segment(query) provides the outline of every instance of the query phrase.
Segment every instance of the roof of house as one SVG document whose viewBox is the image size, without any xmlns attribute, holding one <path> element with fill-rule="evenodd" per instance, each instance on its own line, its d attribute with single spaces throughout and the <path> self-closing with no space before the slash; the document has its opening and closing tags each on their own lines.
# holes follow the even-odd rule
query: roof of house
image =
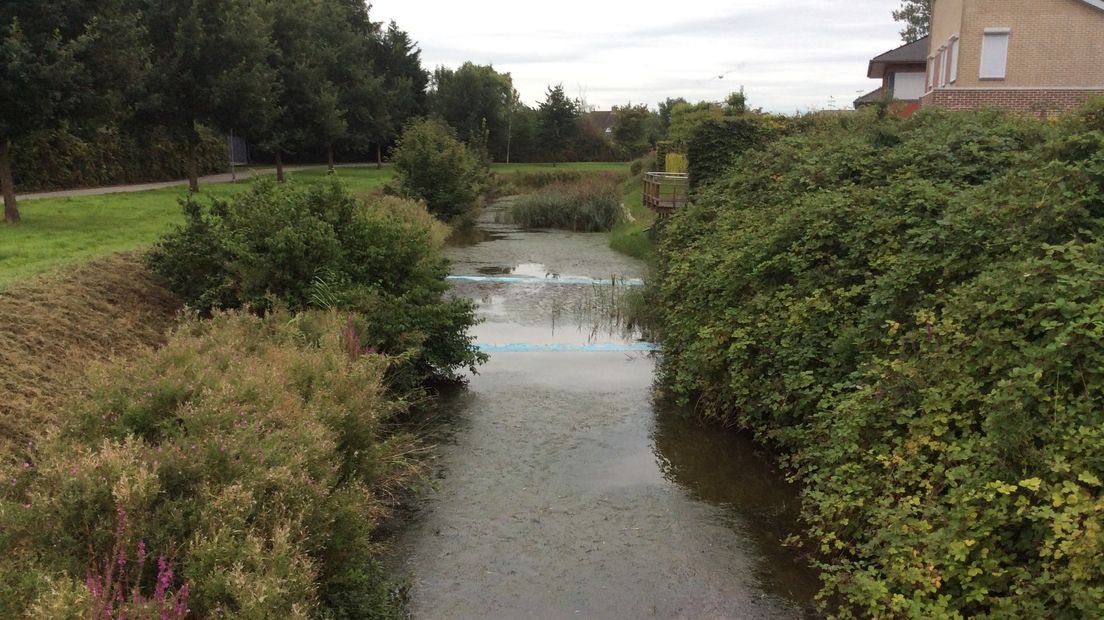
<svg viewBox="0 0 1104 620">
<path fill-rule="evenodd" d="M 611 129 L 614 124 L 614 110 L 608 111 L 593 111 L 588 114 L 590 122 L 599 129 L 603 131 Z"/>
<path fill-rule="evenodd" d="M 925 36 L 917 41 L 906 44 L 877 56 L 870 61 L 867 77 L 879 79 L 883 77 L 886 66 L 890 64 L 910 64 L 914 63 L 926 66 L 929 49 L 929 37 Z"/>
<path fill-rule="evenodd" d="M 1104 10 L 1104 0 L 1081 0 L 1090 5 L 1099 9 Z"/>
<path fill-rule="evenodd" d="M 881 102 L 885 100 L 887 95 L 886 91 L 884 87 L 879 87 L 879 88 L 858 98 L 854 102 L 854 106 L 856 109 L 865 105 L 869 105 Z"/>
</svg>

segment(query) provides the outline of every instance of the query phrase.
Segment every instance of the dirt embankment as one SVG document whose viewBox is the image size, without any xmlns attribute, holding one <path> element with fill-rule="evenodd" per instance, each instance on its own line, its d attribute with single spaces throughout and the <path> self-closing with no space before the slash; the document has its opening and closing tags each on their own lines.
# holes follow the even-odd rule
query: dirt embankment
<svg viewBox="0 0 1104 620">
<path fill-rule="evenodd" d="M 86 369 L 91 362 L 130 356 L 145 348 L 161 345 L 181 306 L 181 302 L 146 271 L 138 254 L 120 254 L 35 278 L 28 282 L 0 290 L 0 459 L 24 452 L 35 435 L 56 421 L 57 406 L 66 396 L 81 388 Z"/>
</svg>

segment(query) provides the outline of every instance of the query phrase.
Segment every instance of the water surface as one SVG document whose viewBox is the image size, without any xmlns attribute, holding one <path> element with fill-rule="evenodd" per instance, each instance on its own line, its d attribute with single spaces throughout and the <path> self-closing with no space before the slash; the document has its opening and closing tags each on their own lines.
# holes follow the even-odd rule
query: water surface
<svg viewBox="0 0 1104 620">
<path fill-rule="evenodd" d="M 449 250 L 454 274 L 473 278 L 454 281 L 454 293 L 474 299 L 484 321 L 472 331 L 492 359 L 470 381 L 469 389 L 444 399 L 446 425 L 441 434 L 440 479 L 396 544 L 395 561 L 412 576 L 410 610 L 415 618 L 788 618 L 806 615 L 817 580 L 779 541 L 794 530 L 795 494 L 772 467 L 770 458 L 747 440 L 657 405 L 652 393 L 656 353 L 619 319 L 622 284 L 644 276 L 642 264 L 609 250 L 607 235 L 523 231 L 494 222 L 494 208 L 487 210 L 469 241 Z M 508 276 L 486 281 L 474 276 Z"/>
</svg>

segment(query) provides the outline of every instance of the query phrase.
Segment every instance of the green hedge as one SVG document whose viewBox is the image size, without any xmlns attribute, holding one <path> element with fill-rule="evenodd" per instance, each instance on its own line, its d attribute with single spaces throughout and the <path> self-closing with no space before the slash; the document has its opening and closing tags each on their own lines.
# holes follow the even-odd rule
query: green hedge
<svg viewBox="0 0 1104 620">
<path fill-rule="evenodd" d="M 91 132 L 80 132 L 64 128 L 40 132 L 31 138 L 13 145 L 13 174 L 17 191 L 21 193 L 183 179 L 187 177 L 186 147 L 162 135 L 135 137 L 115 127 L 103 127 Z M 224 138 L 206 130 L 201 130 L 202 144 L 198 151 L 200 175 L 224 172 L 227 168 L 228 148 Z"/>
<path fill-rule="evenodd" d="M 785 118 L 766 115 L 744 114 L 739 116 L 727 116 L 703 121 L 694 129 L 686 145 L 692 189 L 696 190 L 719 178 L 736 160 L 744 152 L 757 148 L 782 135 L 792 123 Z"/>
<path fill-rule="evenodd" d="M 1104 408 L 1104 127 L 1104 105 L 1097 104 L 1075 118 L 1051 125 L 989 113 L 921 112 L 905 122 L 862 115 L 826 120 L 745 156 L 699 195 L 695 205 L 672 217 L 664 232 L 654 303 L 661 314 L 665 384 L 708 414 L 752 430 L 781 448 L 793 473 L 803 481 L 807 537 L 823 568 L 825 609 L 840 617 L 1101 617 L 1104 613 Z"/>
</svg>

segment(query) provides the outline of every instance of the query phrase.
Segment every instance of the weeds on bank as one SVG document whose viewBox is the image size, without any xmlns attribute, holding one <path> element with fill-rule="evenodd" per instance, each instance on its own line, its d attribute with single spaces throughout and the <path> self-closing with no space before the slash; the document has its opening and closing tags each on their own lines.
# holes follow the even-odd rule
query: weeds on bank
<svg viewBox="0 0 1104 620">
<path fill-rule="evenodd" d="M 52 617 L 87 617 L 105 604 L 97 593 L 119 580 L 111 564 L 124 571 L 127 550 L 173 559 L 179 589 L 169 598 L 155 572 L 138 569 L 125 578 L 126 596 L 147 605 L 183 600 L 197 617 L 375 617 L 395 615 L 388 582 L 379 566 L 373 532 L 395 496 L 419 471 L 409 455 L 416 450 L 412 437 L 388 432 L 390 421 L 405 408 L 384 390 L 384 377 L 391 360 L 368 349 L 362 322 L 335 312 L 288 313 L 278 309 L 261 318 L 244 313 L 216 314 L 212 320 L 186 319 L 165 347 L 128 363 L 100 367 L 88 393 L 61 406 L 60 428 L 46 439 L 34 459 L 6 468 L 0 499 L 0 591 L 0 617 L 32 617 L 35 610 L 49 610 Z"/>
<path fill-rule="evenodd" d="M 551 228 L 582 232 L 607 232 L 624 218 L 620 200 L 621 196 L 619 187 L 620 179 L 619 175 L 600 174 L 585 176 L 573 181 L 557 181 L 549 183 L 535 193 L 520 196 L 503 215 L 503 219 L 526 228 Z"/>
</svg>

